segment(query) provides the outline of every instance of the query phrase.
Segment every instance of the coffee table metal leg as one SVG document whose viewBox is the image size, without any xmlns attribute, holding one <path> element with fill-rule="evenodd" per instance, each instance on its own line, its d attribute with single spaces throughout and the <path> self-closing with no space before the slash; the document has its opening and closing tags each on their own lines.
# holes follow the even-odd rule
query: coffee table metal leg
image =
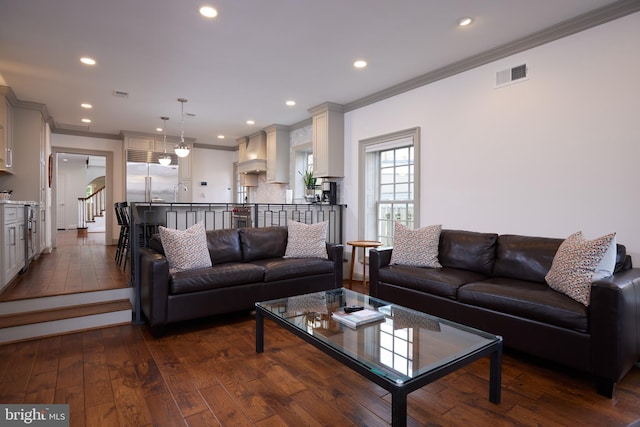
<svg viewBox="0 0 640 427">
<path fill-rule="evenodd" d="M 256 352 L 261 354 L 264 350 L 264 317 L 260 311 L 256 309 Z"/>
<path fill-rule="evenodd" d="M 392 424 L 391 422 L 392 427 L 405 427 L 407 422 L 407 393 L 403 390 L 399 390 L 397 389 L 392 392 Z"/>
<path fill-rule="evenodd" d="M 490 394 L 489 398 L 492 403 L 499 404 L 501 399 L 501 374 L 502 352 L 502 341 L 500 341 L 498 348 L 495 352 L 491 354 L 490 369 Z"/>
</svg>

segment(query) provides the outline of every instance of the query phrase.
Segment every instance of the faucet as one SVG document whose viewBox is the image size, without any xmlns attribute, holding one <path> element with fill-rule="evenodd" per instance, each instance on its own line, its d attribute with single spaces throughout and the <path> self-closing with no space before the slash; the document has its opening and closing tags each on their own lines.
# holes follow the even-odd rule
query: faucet
<svg viewBox="0 0 640 427">
<path fill-rule="evenodd" d="M 183 191 L 187 192 L 188 190 L 188 184 L 185 182 L 178 182 L 178 183 L 174 185 L 174 203 L 178 202 L 178 190 L 180 187 Z"/>
</svg>

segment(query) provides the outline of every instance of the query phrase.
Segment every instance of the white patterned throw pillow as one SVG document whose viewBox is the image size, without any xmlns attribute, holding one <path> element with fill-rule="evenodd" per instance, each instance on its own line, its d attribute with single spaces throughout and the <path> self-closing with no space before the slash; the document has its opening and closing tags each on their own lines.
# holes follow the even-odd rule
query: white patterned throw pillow
<svg viewBox="0 0 640 427">
<path fill-rule="evenodd" d="M 440 268 L 442 267 L 438 260 L 439 248 L 439 243 L 442 225 L 432 225 L 413 230 L 401 223 L 396 221 L 394 228 L 394 241 L 390 264 L 397 264 L 421 267 Z"/>
<path fill-rule="evenodd" d="M 309 225 L 295 221 L 288 221 L 288 239 L 284 258 L 312 258 L 314 257 L 328 259 L 326 248 L 326 241 L 328 226 L 328 222 L 324 221 L 319 223 Z"/>
<path fill-rule="evenodd" d="M 614 240 L 615 232 L 592 240 L 585 240 L 580 230 L 567 238 L 560 246 L 553 260 L 551 268 L 545 277 L 546 281 L 551 288 L 568 296 L 586 306 L 589 306 L 591 285 L 595 272 Z"/>
<path fill-rule="evenodd" d="M 162 226 L 159 227 L 159 232 L 162 243 L 169 266 L 170 272 L 182 271 L 199 268 L 211 267 L 212 264 L 207 245 L 206 231 L 202 223 L 198 223 L 183 231 L 174 229 L 166 228 Z"/>
</svg>

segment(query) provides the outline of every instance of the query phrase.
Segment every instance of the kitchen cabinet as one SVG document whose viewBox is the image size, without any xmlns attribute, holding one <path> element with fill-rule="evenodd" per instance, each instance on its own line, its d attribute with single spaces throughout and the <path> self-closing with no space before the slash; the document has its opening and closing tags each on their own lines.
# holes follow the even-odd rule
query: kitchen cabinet
<svg viewBox="0 0 640 427">
<path fill-rule="evenodd" d="M 266 181 L 269 183 L 289 183 L 290 167 L 289 159 L 290 155 L 289 130 L 288 126 L 275 124 L 265 128 L 266 136 L 267 166 Z"/>
<path fill-rule="evenodd" d="M 2 234 L 0 244 L 1 251 L 0 258 L 2 265 L 0 277 L 0 290 L 7 286 L 12 279 L 17 275 L 25 264 L 25 233 L 24 210 L 24 204 L 10 203 L 0 203 L 0 223 L 2 226 Z"/>
<path fill-rule="evenodd" d="M 13 108 L 6 96 L 0 96 L 0 172 L 5 173 L 13 173 L 13 159 L 14 155 L 13 146 Z"/>
<path fill-rule="evenodd" d="M 312 127 L 313 167 L 314 177 L 321 178 L 344 177 L 344 110 L 342 105 L 331 103 L 325 103 L 313 108 L 309 110 L 312 116 Z"/>
</svg>

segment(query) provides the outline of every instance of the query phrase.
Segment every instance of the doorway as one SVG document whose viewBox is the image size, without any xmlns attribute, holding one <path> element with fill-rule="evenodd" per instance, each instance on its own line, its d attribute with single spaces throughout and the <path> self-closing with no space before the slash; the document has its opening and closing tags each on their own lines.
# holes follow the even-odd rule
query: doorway
<svg viewBox="0 0 640 427">
<path fill-rule="evenodd" d="M 80 210 L 78 198 L 85 198 L 92 194 L 86 193 L 103 187 L 104 200 L 100 203 L 104 207 L 99 224 L 92 231 L 97 231 L 91 238 L 95 240 L 99 232 L 103 235 L 99 239 L 101 244 L 107 245 L 111 244 L 112 224 L 114 213 L 108 206 L 113 206 L 112 189 L 112 153 L 95 150 L 69 149 L 52 147 L 53 161 L 52 207 L 52 223 L 57 227 L 52 234 L 52 246 L 57 247 L 57 235 L 56 230 L 75 230 L 82 226 L 89 230 L 88 223 L 82 220 L 82 211 Z"/>
</svg>

